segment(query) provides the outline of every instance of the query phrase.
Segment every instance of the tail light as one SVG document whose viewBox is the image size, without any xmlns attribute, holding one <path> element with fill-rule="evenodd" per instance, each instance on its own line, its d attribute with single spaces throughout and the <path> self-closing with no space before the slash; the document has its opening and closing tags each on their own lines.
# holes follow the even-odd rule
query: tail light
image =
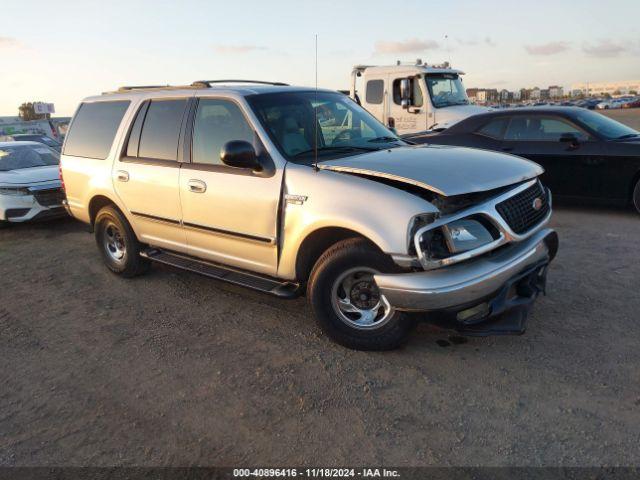
<svg viewBox="0 0 640 480">
<path fill-rule="evenodd" d="M 65 186 L 63 176 L 61 162 L 59 165 L 59 179 L 61 183 L 61 187 L 63 191 L 65 190 Z"/>
</svg>

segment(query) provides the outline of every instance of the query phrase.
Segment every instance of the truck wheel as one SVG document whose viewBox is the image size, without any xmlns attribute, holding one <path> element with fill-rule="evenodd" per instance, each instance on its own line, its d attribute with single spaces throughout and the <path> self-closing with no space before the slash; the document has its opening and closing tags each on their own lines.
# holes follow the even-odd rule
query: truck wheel
<svg viewBox="0 0 640 480">
<path fill-rule="evenodd" d="M 633 204 L 637 212 L 640 213 L 640 181 L 639 179 L 635 186 L 633 194 L 633 199 L 632 197 Z"/>
<path fill-rule="evenodd" d="M 149 261 L 140 256 L 141 246 L 126 218 L 115 208 L 107 205 L 98 212 L 95 222 L 95 236 L 98 247 L 108 268 L 113 272 L 127 278 L 141 274 L 147 271 L 149 267 Z"/>
<path fill-rule="evenodd" d="M 395 311 L 381 295 L 373 279 L 375 273 L 396 271 L 397 267 L 390 258 L 378 250 L 366 240 L 355 238 L 339 242 L 326 251 L 316 263 L 311 273 L 307 288 L 307 295 L 314 311 L 317 323 L 326 334 L 341 345 L 358 350 L 390 350 L 398 347 L 406 340 L 414 325 L 413 320 L 406 315 Z"/>
</svg>

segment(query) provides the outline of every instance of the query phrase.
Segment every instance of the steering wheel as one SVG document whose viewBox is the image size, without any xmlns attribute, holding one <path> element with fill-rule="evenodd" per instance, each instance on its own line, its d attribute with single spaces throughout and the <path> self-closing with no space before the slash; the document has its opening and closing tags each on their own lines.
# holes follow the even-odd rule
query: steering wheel
<svg viewBox="0 0 640 480">
<path fill-rule="evenodd" d="M 340 142 L 341 141 L 354 139 L 357 132 L 357 130 L 352 128 L 352 129 L 343 130 L 339 133 L 334 138 L 331 143 L 333 145 Z"/>
</svg>

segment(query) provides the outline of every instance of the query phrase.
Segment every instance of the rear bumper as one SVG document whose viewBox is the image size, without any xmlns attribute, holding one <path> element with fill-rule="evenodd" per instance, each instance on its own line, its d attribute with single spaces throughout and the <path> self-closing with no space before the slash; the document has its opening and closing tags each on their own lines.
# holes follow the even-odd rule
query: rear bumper
<svg viewBox="0 0 640 480">
<path fill-rule="evenodd" d="M 473 260 L 431 271 L 401 274 L 376 274 L 375 279 L 380 291 L 393 307 L 399 310 L 421 312 L 437 312 L 456 319 L 461 328 L 474 323 L 478 320 L 500 315 L 509 310 L 519 308 L 528 309 L 540 291 L 544 290 L 544 284 L 546 277 L 546 267 L 556 254 L 558 246 L 558 237 L 555 231 L 547 228 L 538 232 L 524 241 L 507 245 L 492 253 Z"/>
</svg>

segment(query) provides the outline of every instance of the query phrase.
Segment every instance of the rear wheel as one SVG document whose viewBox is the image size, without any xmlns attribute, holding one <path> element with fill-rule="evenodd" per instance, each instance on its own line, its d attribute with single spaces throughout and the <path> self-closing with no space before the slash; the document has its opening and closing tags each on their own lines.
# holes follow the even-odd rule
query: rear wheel
<svg viewBox="0 0 640 480">
<path fill-rule="evenodd" d="M 412 329 L 414 322 L 406 315 L 396 311 L 380 293 L 374 279 L 375 273 L 390 273 L 398 269 L 389 257 L 385 255 L 364 239 L 349 239 L 338 243 L 325 252 L 317 262 L 311 274 L 307 289 L 307 294 L 313 308 L 316 320 L 322 330 L 335 341 L 346 347 L 361 350 L 387 350 L 396 348 L 405 342 Z"/>
<path fill-rule="evenodd" d="M 98 212 L 95 223 L 95 234 L 97 245 L 103 257 L 104 262 L 111 271 L 124 277 L 132 277 L 146 272 L 149 267 L 149 262 L 140 256 L 141 246 L 126 218 L 115 208 L 107 205 Z"/>
<path fill-rule="evenodd" d="M 637 212 L 640 213 L 640 181 L 639 179 L 635 186 L 633 194 L 633 199 L 632 197 L 633 204 Z"/>
</svg>

